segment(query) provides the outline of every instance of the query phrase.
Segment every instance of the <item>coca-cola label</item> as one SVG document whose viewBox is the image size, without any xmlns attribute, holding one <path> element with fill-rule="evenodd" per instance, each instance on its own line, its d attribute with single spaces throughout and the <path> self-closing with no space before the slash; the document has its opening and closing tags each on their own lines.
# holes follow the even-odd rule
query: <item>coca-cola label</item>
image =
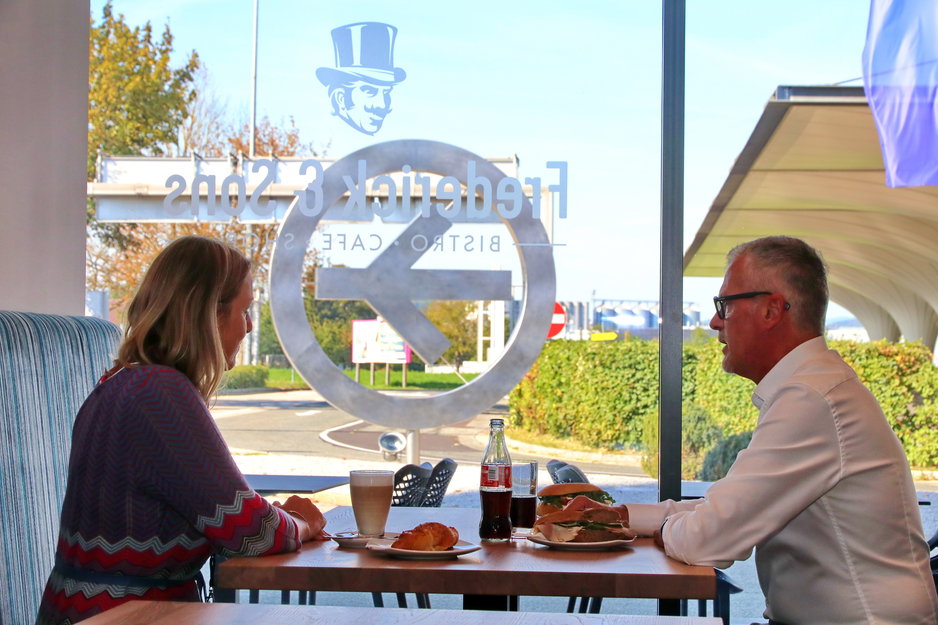
<svg viewBox="0 0 938 625">
<path fill-rule="evenodd" d="M 499 464 L 483 464 L 481 467 L 481 473 L 480 488 L 504 488 L 509 489 L 512 487 L 511 474 L 511 466 Z"/>
</svg>

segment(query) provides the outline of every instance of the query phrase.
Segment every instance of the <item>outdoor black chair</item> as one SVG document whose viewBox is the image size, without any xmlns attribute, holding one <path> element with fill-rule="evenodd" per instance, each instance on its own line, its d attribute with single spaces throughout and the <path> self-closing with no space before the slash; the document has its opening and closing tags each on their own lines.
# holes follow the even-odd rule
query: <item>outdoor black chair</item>
<svg viewBox="0 0 938 625">
<path fill-rule="evenodd" d="M 547 471 L 551 478 L 553 483 L 559 483 L 557 476 L 557 471 L 562 467 L 567 466 L 567 463 L 563 461 L 555 459 L 552 459 L 547 462 L 546 467 Z"/>
<path fill-rule="evenodd" d="M 553 459 L 547 462 L 547 470 L 554 484 L 567 483 L 590 483 L 584 472 L 577 467 L 555 459 Z"/>
<path fill-rule="evenodd" d="M 556 459 L 551 459 L 547 464 L 547 470 L 554 484 L 569 483 L 590 483 L 585 474 L 577 467 Z M 580 603 L 579 613 L 599 613 L 602 601 L 601 597 L 596 598 L 582 597 Z M 570 613 L 577 611 L 576 605 L 577 597 L 570 596 L 568 603 L 567 612 Z"/>
<path fill-rule="evenodd" d="M 406 465 L 397 471 L 394 477 L 394 486 L 392 498 L 392 506 L 421 507 L 426 495 L 427 487 L 432 475 L 432 470 L 428 462 L 420 466 L 410 464 Z"/>
<path fill-rule="evenodd" d="M 392 506 L 440 507 L 449 484 L 458 465 L 455 461 L 445 458 L 431 469 L 428 462 L 420 466 L 412 465 L 403 466 L 395 475 L 395 485 Z M 431 608 L 428 594 L 416 593 L 417 608 Z M 381 593 L 372 592 L 374 607 L 385 607 Z M 405 593 L 396 593 L 399 608 L 408 608 Z"/>
<path fill-rule="evenodd" d="M 426 487 L 426 494 L 420 507 L 440 507 L 446 492 L 458 465 L 455 461 L 447 458 L 440 461 L 432 470 L 432 474 Z"/>
</svg>

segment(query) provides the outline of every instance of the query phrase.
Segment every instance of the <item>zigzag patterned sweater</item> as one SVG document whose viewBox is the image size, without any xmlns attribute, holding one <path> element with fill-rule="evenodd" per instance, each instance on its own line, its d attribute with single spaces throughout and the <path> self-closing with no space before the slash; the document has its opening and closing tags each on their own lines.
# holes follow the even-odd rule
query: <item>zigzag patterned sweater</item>
<svg viewBox="0 0 938 625">
<path fill-rule="evenodd" d="M 182 373 L 165 366 L 142 366 L 123 370 L 98 385 L 81 408 L 74 424 L 67 488 L 62 511 L 57 556 L 65 565 L 101 573 L 179 580 L 191 577 L 214 552 L 227 556 L 255 556 L 298 550 L 297 526 L 286 513 L 270 505 L 250 488 L 235 463 L 199 392 Z M 45 589 L 36 624 L 75 623 L 133 599 L 199 601 L 195 581 L 165 588 L 109 585 L 79 581 L 52 572 Z"/>
</svg>

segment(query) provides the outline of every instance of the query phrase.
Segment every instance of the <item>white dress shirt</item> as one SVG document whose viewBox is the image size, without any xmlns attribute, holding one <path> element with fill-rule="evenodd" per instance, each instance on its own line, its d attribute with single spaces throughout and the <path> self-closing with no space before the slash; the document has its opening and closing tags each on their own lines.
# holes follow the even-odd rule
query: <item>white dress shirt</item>
<svg viewBox="0 0 938 625">
<path fill-rule="evenodd" d="M 727 476 L 713 484 L 704 500 L 628 505 L 631 526 L 642 534 L 652 534 L 667 519 L 663 534 L 667 556 L 687 563 L 725 568 L 737 560 L 746 560 L 755 546 L 758 575 L 767 606 L 764 617 L 789 625 L 831 623 L 938 624 L 938 602 L 914 486 L 905 453 L 872 394 L 859 381 L 854 371 L 819 337 L 803 343 L 779 361 L 755 389 L 751 400 L 761 411 L 748 449 L 741 451 Z"/>
</svg>

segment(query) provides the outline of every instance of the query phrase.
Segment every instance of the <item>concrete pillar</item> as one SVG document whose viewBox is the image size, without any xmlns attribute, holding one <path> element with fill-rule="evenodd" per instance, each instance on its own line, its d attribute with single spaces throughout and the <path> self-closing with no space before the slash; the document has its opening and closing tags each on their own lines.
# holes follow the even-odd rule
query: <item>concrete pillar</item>
<svg viewBox="0 0 938 625">
<path fill-rule="evenodd" d="M 62 2 L 58 0 L 3 0 L 0 4 L 0 102 L 4 129 L 0 136 L 0 154 L 4 155 L 3 175 L 0 179 L 0 303 L 0 309 L 71 315 L 84 315 L 88 96 L 89 2 Z"/>
</svg>

